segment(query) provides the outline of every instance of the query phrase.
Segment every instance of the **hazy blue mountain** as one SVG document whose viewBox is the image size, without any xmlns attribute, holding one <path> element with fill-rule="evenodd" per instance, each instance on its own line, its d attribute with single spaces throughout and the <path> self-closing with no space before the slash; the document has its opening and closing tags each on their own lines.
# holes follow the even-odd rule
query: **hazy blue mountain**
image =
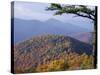
<svg viewBox="0 0 100 75">
<path fill-rule="evenodd" d="M 27 39 L 31 38 L 33 36 L 45 34 L 54 34 L 67 35 L 73 33 L 85 32 L 89 32 L 91 31 L 85 28 L 80 27 L 69 23 L 64 23 L 60 21 L 54 19 L 50 19 L 44 22 L 43 22 L 36 20 L 24 20 L 15 18 L 14 21 L 14 41 L 17 42 Z"/>
<path fill-rule="evenodd" d="M 83 32 L 81 33 L 71 34 L 67 35 L 70 36 L 74 38 L 83 42 L 91 44 L 93 37 L 91 32 Z"/>
</svg>

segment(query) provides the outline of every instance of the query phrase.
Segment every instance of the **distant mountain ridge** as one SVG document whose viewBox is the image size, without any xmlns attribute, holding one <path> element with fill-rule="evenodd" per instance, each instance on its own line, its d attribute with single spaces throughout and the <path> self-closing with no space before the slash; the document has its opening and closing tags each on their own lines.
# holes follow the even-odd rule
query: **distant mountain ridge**
<svg viewBox="0 0 100 75">
<path fill-rule="evenodd" d="M 81 33 L 71 34 L 67 35 L 70 36 L 74 38 L 83 42 L 91 44 L 93 37 L 91 32 L 83 32 Z"/>
<path fill-rule="evenodd" d="M 90 32 L 88 29 L 82 28 L 78 26 L 73 25 L 69 23 L 64 23 L 57 20 L 51 19 L 44 22 L 36 20 L 23 20 L 15 18 L 14 21 L 14 32 L 15 36 L 14 34 L 15 38 L 15 42 L 17 42 L 23 40 L 24 40 L 33 36 L 39 35 L 42 34 L 59 34 L 66 35 L 71 33 L 86 32 Z"/>
</svg>

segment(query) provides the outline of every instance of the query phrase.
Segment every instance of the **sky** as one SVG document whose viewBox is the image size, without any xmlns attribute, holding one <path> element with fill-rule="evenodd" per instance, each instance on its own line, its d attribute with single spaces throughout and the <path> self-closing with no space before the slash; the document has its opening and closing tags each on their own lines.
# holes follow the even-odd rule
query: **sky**
<svg viewBox="0 0 100 75">
<path fill-rule="evenodd" d="M 20 2 L 22 1 L 18 2 L 20 1 L 15 1 L 14 8 L 14 18 L 24 19 L 25 20 L 34 20 L 45 21 L 50 19 L 54 19 L 64 22 L 74 24 L 80 26 L 81 23 L 84 23 L 84 26 L 82 27 L 87 28 L 93 28 L 93 22 L 92 24 L 91 20 L 85 18 L 79 17 L 72 18 L 76 15 L 68 14 L 69 15 L 66 14 L 53 16 L 55 15 L 53 15 L 55 11 L 48 11 L 44 10 L 49 6 L 50 6 L 50 4 L 44 3 L 29 2 Z"/>
</svg>

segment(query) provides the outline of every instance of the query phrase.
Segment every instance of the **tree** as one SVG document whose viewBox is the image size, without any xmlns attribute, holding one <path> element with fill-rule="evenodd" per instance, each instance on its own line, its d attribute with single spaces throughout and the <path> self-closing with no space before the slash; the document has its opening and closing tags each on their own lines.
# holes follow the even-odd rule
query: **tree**
<svg viewBox="0 0 100 75">
<path fill-rule="evenodd" d="M 95 8 L 87 6 L 81 5 L 65 5 L 61 4 L 63 5 L 59 4 L 52 3 L 49 7 L 48 6 L 46 10 L 49 11 L 47 10 L 55 11 L 55 14 L 53 15 L 57 15 L 68 14 L 73 14 L 79 17 L 83 17 L 91 20 L 94 24 L 94 32 L 91 32 L 93 36 L 92 45 L 93 43 L 93 56 L 96 57 L 96 49 L 95 51 L 96 47 L 95 49 L 96 37 L 96 31 L 97 27 L 96 29 L 97 25 L 96 27 L 97 22 L 96 24 L 97 13 L 97 9 L 95 6 Z M 93 61 L 98 61 L 96 59 Z M 97 65 L 93 66 L 96 67 L 96 66 Z"/>
<path fill-rule="evenodd" d="M 66 5 L 54 4 L 55 3 L 51 4 L 52 5 L 45 10 L 49 10 L 54 11 L 56 10 L 55 15 L 61 15 L 65 13 L 68 14 L 75 14 L 77 16 L 84 17 L 90 19 L 94 22 L 96 18 L 95 17 L 95 8 L 91 8 L 87 6 L 81 5 Z"/>
</svg>

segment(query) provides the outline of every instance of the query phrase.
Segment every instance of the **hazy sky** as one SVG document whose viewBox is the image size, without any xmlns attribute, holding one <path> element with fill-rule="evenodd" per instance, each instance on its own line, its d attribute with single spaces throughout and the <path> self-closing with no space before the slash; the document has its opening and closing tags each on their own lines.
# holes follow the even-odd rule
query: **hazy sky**
<svg viewBox="0 0 100 75">
<path fill-rule="evenodd" d="M 28 20 L 36 20 L 45 21 L 49 19 L 56 19 L 60 21 L 65 22 L 71 23 L 77 25 L 81 26 L 79 25 L 82 23 L 84 23 L 84 28 L 93 28 L 93 24 L 92 23 L 89 19 L 78 17 L 73 18 L 75 15 L 68 14 L 70 15 L 65 14 L 58 16 L 60 15 L 54 16 L 53 13 L 54 15 L 54 11 L 48 11 L 44 10 L 49 6 L 50 6 L 50 4 L 44 3 L 40 3 L 26 2 L 21 2 L 15 1 L 14 8 L 14 18 L 16 18 Z"/>
</svg>

